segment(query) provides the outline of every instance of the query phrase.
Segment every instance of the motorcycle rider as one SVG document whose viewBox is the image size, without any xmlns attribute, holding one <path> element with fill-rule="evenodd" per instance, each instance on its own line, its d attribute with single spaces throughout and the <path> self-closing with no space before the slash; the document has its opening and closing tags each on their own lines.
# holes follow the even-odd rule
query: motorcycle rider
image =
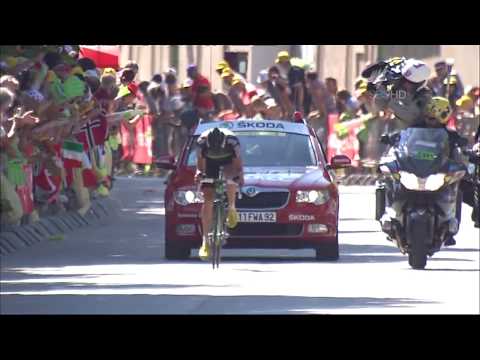
<svg viewBox="0 0 480 360">
<path fill-rule="evenodd" d="M 227 227 L 234 228 L 237 224 L 237 213 L 235 207 L 235 197 L 237 190 L 237 185 L 242 186 L 244 182 L 243 173 L 243 164 L 240 151 L 240 143 L 237 137 L 230 130 L 221 128 L 212 128 L 202 133 L 197 142 L 198 146 L 197 153 L 197 172 L 195 176 L 195 181 L 201 183 L 204 197 L 204 201 L 201 212 L 203 233 L 202 240 L 202 245 L 199 252 L 200 258 L 204 260 L 209 258 L 209 250 L 207 238 L 210 227 L 211 228 L 213 213 L 214 189 L 211 180 L 218 179 L 220 166 L 224 167 L 224 174 L 227 181 L 228 214 L 227 217 Z"/>
<path fill-rule="evenodd" d="M 468 143 L 468 140 L 459 135 L 457 132 L 446 127 L 450 116 L 453 110 L 448 99 L 443 97 L 434 97 L 431 102 L 427 105 L 426 112 L 427 110 L 426 125 L 428 127 L 442 127 L 448 132 L 450 147 L 450 158 L 455 161 L 464 162 L 464 160 L 461 154 L 461 148 L 465 147 Z M 460 184 L 458 206 L 456 215 L 459 225 L 461 220 L 461 210 L 462 198 L 464 195 L 464 186 L 465 182 L 463 179 Z M 445 246 L 456 245 L 456 240 L 452 237 L 445 242 Z"/>
</svg>

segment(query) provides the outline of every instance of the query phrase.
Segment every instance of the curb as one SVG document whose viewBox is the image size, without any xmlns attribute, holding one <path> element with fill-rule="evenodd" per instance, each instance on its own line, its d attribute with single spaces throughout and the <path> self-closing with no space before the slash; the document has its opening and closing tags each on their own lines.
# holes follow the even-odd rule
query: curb
<svg viewBox="0 0 480 360">
<path fill-rule="evenodd" d="M 15 252 L 23 248 L 32 246 L 40 242 L 47 240 L 52 236 L 69 233 L 81 228 L 94 225 L 100 225 L 106 220 L 119 213 L 120 204 L 118 201 L 108 198 L 94 199 L 90 208 L 87 213 L 83 216 L 75 211 L 71 211 L 55 216 L 51 216 L 43 218 L 33 224 L 13 226 L 9 225 L 2 225 L 0 233 L 0 256 L 4 256 Z"/>
</svg>

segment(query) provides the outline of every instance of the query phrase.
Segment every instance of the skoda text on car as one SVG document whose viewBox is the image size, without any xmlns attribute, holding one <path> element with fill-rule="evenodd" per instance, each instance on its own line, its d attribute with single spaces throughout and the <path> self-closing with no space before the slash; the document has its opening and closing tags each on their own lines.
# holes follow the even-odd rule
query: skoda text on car
<svg viewBox="0 0 480 360">
<path fill-rule="evenodd" d="M 201 222 L 200 215 L 202 196 L 194 182 L 197 160 L 196 153 L 198 136 L 206 130 L 215 127 L 224 127 L 233 131 L 240 141 L 245 183 L 241 189 L 242 197 L 236 200 L 239 222 L 236 228 L 229 230 L 230 237 L 224 248 L 301 249 L 310 248 L 316 250 L 316 258 L 320 260 L 338 260 L 338 225 L 339 197 L 333 169 L 350 165 L 350 160 L 343 155 L 335 156 L 329 165 L 315 132 L 302 121 L 296 122 L 258 120 L 237 120 L 234 121 L 201 123 L 187 141 L 176 163 L 158 163 L 160 167 L 173 170 L 168 178 L 165 193 L 166 224 L 165 229 L 165 251 L 167 259 L 185 259 L 189 257 L 191 249 L 199 248 L 201 244 Z"/>
</svg>

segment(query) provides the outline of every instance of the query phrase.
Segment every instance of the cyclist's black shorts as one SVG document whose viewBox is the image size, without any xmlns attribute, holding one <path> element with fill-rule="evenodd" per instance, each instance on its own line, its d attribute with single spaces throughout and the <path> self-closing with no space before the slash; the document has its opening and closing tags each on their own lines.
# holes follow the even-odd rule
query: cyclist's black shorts
<svg viewBox="0 0 480 360">
<path fill-rule="evenodd" d="M 233 155 L 223 159 L 212 159 L 207 157 L 206 160 L 206 168 L 205 177 L 208 179 L 218 179 L 219 177 L 219 173 L 220 167 L 224 167 L 228 165 L 231 165 L 234 157 Z M 206 187 L 213 187 L 213 184 L 207 183 L 203 183 L 202 185 Z"/>
</svg>

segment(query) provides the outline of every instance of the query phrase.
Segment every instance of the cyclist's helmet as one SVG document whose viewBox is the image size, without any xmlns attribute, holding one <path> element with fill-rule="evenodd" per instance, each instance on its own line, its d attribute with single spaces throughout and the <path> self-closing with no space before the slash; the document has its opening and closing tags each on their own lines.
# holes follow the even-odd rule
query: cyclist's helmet
<svg viewBox="0 0 480 360">
<path fill-rule="evenodd" d="M 433 97 L 430 102 L 426 106 L 426 111 L 427 115 L 438 120 L 442 125 L 447 123 L 451 113 L 452 113 L 452 109 L 449 102 L 447 98 L 441 97 Z"/>
<path fill-rule="evenodd" d="M 208 134 L 207 139 L 207 147 L 213 151 L 216 152 L 220 151 L 225 148 L 226 142 L 226 135 L 221 131 L 217 128 L 215 128 Z"/>
</svg>

